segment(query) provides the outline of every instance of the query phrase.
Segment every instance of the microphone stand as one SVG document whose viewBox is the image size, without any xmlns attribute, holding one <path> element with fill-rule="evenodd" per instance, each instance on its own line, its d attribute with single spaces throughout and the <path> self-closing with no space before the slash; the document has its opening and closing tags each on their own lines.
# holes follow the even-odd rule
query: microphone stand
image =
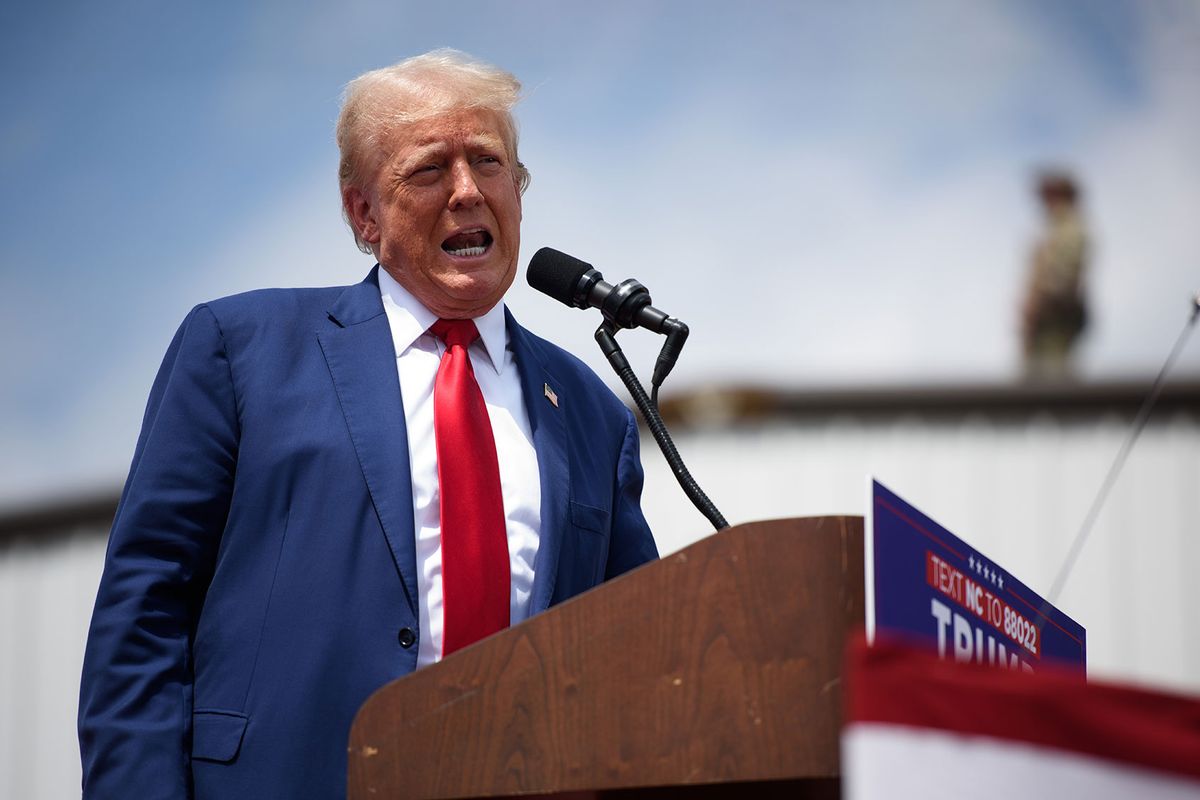
<svg viewBox="0 0 1200 800">
<path fill-rule="evenodd" d="M 710 522 L 717 531 L 729 527 L 727 521 L 699 486 L 686 467 L 675 446 L 659 413 L 656 403 L 652 401 L 638 380 L 615 338 L 618 327 L 617 323 L 607 320 L 595 331 L 595 338 L 607 359 L 630 393 L 682 489 L 693 504 Z M 674 357 L 683 342 L 669 337 L 662 350 L 675 348 Z M 654 389 L 656 395 L 658 386 L 665 374 L 656 369 Z M 686 337 L 686 327 L 683 332 L 681 339 Z"/>
</svg>

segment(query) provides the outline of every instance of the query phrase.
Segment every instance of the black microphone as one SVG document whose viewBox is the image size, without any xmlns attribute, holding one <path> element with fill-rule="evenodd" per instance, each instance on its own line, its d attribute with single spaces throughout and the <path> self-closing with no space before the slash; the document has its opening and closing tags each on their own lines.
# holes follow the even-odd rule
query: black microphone
<svg viewBox="0 0 1200 800">
<path fill-rule="evenodd" d="M 571 307 L 600 309 L 606 321 L 613 326 L 624 328 L 642 327 L 667 337 L 657 359 L 652 379 L 656 397 L 657 389 L 673 369 L 690 332 L 686 324 L 651 305 L 649 290 L 634 279 L 627 279 L 614 286 L 604 281 L 602 274 L 586 262 L 549 247 L 543 247 L 533 255 L 527 271 L 527 280 L 530 286 Z"/>
<path fill-rule="evenodd" d="M 642 327 L 661 334 L 668 334 L 684 324 L 652 306 L 649 291 L 634 279 L 624 280 L 615 286 L 604 281 L 601 273 L 584 261 L 548 247 L 542 247 L 531 259 L 527 273 L 529 285 L 569 306 L 584 309 L 591 307 L 599 308 L 607 320 L 622 328 Z"/>
<path fill-rule="evenodd" d="M 596 331 L 595 337 L 610 364 L 628 389 L 673 472 L 688 497 L 718 530 L 728 527 L 727 521 L 691 476 L 671 439 L 657 407 L 657 390 L 674 366 L 689 333 L 687 325 L 652 306 L 649 291 L 634 279 L 625 280 L 614 286 L 604 281 L 603 276 L 588 263 L 551 248 L 543 247 L 534 254 L 527 271 L 528 285 L 571 307 L 600 309 L 605 320 Z M 643 327 L 666 336 L 657 360 L 652 381 L 654 394 L 648 396 L 633 371 L 616 340 L 617 328 Z"/>
</svg>

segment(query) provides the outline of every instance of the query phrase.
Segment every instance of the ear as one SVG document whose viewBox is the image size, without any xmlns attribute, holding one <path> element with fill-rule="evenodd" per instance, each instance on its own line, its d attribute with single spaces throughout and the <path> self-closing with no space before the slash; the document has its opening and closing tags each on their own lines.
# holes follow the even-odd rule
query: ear
<svg viewBox="0 0 1200 800">
<path fill-rule="evenodd" d="M 343 208 L 347 218 L 360 238 L 369 245 L 377 245 L 380 239 L 379 227 L 375 217 L 373 205 L 367 195 L 359 187 L 347 186 L 342 191 L 342 198 Z"/>
</svg>

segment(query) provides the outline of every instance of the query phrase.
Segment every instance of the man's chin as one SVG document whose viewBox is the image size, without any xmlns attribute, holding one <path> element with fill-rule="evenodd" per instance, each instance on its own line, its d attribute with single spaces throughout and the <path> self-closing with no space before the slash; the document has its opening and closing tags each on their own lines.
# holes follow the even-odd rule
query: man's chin
<svg viewBox="0 0 1200 800">
<path fill-rule="evenodd" d="M 486 313 L 499 303 L 512 283 L 513 273 L 503 276 L 498 276 L 492 273 L 473 275 L 454 275 L 436 285 L 436 291 L 428 298 L 417 296 L 430 310 L 446 318 L 460 318 L 477 317 Z"/>
<path fill-rule="evenodd" d="M 466 300 L 484 299 L 495 294 L 497 298 L 505 293 L 512 283 L 516 272 L 514 260 L 497 257 L 489 259 L 485 257 L 450 264 L 451 269 L 443 270 L 436 278 L 436 282 L 450 295 Z"/>
</svg>

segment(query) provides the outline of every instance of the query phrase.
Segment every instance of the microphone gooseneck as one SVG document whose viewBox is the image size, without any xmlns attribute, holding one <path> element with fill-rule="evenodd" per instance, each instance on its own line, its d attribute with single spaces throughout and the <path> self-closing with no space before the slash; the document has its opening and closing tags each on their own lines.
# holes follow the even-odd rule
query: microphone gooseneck
<svg viewBox="0 0 1200 800">
<path fill-rule="evenodd" d="M 649 290 L 632 278 L 614 285 L 604 282 L 602 274 L 586 262 L 551 248 L 543 247 L 531 258 L 526 280 L 532 287 L 569 306 L 584 309 L 595 307 L 601 311 L 605 319 L 594 335 L 607 359 L 630 393 L 681 487 L 692 502 L 718 530 L 728 527 L 726 520 L 693 478 L 680 457 L 657 408 L 658 389 L 675 365 L 689 334 L 687 325 L 652 306 Z M 620 328 L 643 327 L 667 337 L 657 359 L 652 379 L 652 395 L 648 396 L 614 338 Z"/>
<path fill-rule="evenodd" d="M 694 505 L 718 531 L 728 527 L 728 522 L 692 477 L 677 450 L 658 411 L 657 406 L 645 392 L 615 339 L 616 328 L 607 320 L 595 331 L 595 338 L 616 373 L 627 387 L 681 488 Z"/>
</svg>

